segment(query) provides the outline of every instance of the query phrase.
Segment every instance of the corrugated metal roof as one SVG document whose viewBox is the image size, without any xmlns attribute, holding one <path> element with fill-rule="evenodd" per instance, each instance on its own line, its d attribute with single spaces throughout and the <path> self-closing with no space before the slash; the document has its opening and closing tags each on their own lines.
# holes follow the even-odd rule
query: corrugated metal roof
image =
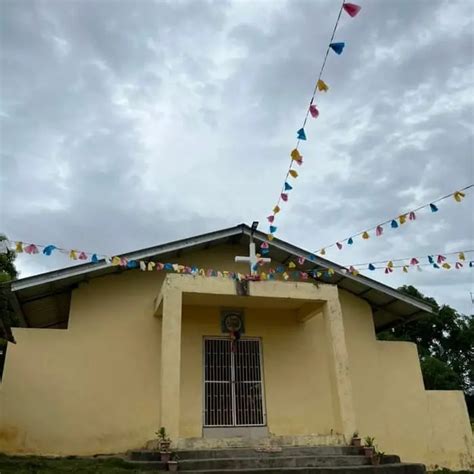
<svg viewBox="0 0 474 474">
<path fill-rule="evenodd" d="M 14 281 L 12 285 L 14 305 L 18 314 L 25 322 L 26 327 L 62 327 L 68 319 L 70 291 L 82 281 L 127 270 L 101 261 L 97 263 L 87 263 Z M 404 294 L 393 288 L 361 275 L 354 276 L 347 273 L 343 267 L 317 256 L 312 261 L 308 260 L 300 267 L 304 270 L 315 270 L 332 268 L 335 272 L 331 278 L 325 277 L 321 281 L 334 284 L 368 301 L 373 309 L 376 328 L 380 330 L 427 315 L 433 314 L 433 309 L 430 305 Z M 186 252 L 217 246 L 229 242 L 237 243 L 244 239 L 249 240 L 252 234 L 256 242 L 266 241 L 266 235 L 259 231 L 253 231 L 248 225 L 242 224 L 234 227 L 119 255 L 131 260 L 161 257 L 163 261 L 174 258 Z M 278 239 L 271 241 L 272 260 L 284 263 L 295 257 L 308 257 L 310 252 Z"/>
</svg>

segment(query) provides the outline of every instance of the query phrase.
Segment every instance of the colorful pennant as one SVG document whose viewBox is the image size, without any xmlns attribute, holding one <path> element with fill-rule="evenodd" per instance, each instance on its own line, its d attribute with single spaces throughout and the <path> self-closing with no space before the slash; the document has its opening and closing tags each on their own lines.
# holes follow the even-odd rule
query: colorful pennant
<svg viewBox="0 0 474 474">
<path fill-rule="evenodd" d="M 455 195 L 462 195 L 461 199 L 466 198 L 466 191 L 474 187 L 474 183 L 465 187 L 460 190 L 456 191 L 430 202 L 420 206 L 415 209 L 400 214 L 395 218 L 389 219 L 377 225 L 346 238 L 325 246 L 324 248 L 328 249 L 335 246 L 340 250 L 344 242 L 351 246 L 354 242 L 354 238 L 360 235 L 364 241 L 370 239 L 370 232 L 375 230 L 375 234 L 378 238 L 383 235 L 385 227 L 390 227 L 392 229 L 396 229 L 400 226 L 410 221 L 413 222 L 417 218 L 416 213 L 424 209 L 430 209 L 432 213 L 438 211 L 438 206 L 434 205 Z M 460 202 L 462 201 L 456 198 L 456 202 Z M 315 250 L 315 254 L 319 253 L 319 250 Z"/>
<path fill-rule="evenodd" d="M 329 42 L 327 48 L 309 104 L 302 126 L 297 131 L 297 142 L 296 147 L 291 153 L 291 159 L 286 176 L 290 175 L 295 178 L 299 175 L 292 169 L 294 161 L 299 165 L 303 164 L 302 156 L 299 153 L 298 148 L 301 141 L 307 141 L 307 136 L 305 128 L 309 114 L 316 119 L 319 115 L 319 111 L 314 102 L 317 92 L 327 92 L 329 88 L 322 78 L 326 63 L 328 54 L 331 49 L 337 54 L 341 55 L 345 47 L 345 42 L 333 42 L 333 41 L 341 16 L 343 8 L 349 16 L 354 17 L 357 15 L 361 7 L 355 4 L 342 2 L 338 16 Z M 288 191 L 293 188 L 287 184 L 286 177 L 284 183 L 281 189 L 277 204 L 278 207 L 281 201 L 287 201 L 288 197 L 284 191 Z"/>
</svg>

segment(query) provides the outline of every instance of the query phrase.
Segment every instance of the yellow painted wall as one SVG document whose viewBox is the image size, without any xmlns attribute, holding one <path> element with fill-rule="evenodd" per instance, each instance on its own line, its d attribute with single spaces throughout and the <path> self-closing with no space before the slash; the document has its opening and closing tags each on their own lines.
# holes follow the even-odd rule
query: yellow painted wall
<svg viewBox="0 0 474 474">
<path fill-rule="evenodd" d="M 164 273 L 147 273 L 136 270 L 91 280 L 73 291 L 68 330 L 14 329 L 17 345 L 9 345 L 3 382 L 0 386 L 0 452 L 58 454 L 87 454 L 120 452 L 142 446 L 152 438 L 160 422 L 160 368 L 161 320 L 153 316 L 153 307 Z M 415 345 L 407 343 L 376 341 L 370 307 L 361 299 L 340 291 L 357 427 L 362 435 L 375 435 L 381 450 L 401 454 L 403 460 L 456 468 L 467 467 L 472 453 L 472 439 L 465 404 L 459 392 L 428 392 L 424 390 Z M 329 374 L 328 338 L 322 315 L 300 324 L 291 310 L 276 310 L 274 303 L 272 308 L 246 310 L 246 335 L 262 337 L 266 402 L 269 430 L 273 435 L 326 435 L 338 425 L 338 408 L 333 381 Z M 219 307 L 185 306 L 183 312 L 181 368 L 181 413 L 179 425 L 182 437 L 200 437 L 202 422 L 202 336 L 219 334 Z M 225 269 L 245 271 L 245 265 L 232 264 L 234 254 L 247 251 L 244 247 L 223 246 L 183 258 L 183 263 Z"/>
<path fill-rule="evenodd" d="M 376 341 L 373 319 L 366 316 L 371 310 L 367 303 L 346 292 L 340 292 L 348 348 L 351 366 L 351 376 L 357 428 L 362 436 L 375 436 L 378 449 L 385 452 L 399 454 L 403 461 L 421 462 L 432 468 L 439 466 L 455 469 L 468 469 L 472 464 L 472 434 L 466 407 L 462 392 L 450 391 L 425 391 L 417 353 L 416 345 L 408 342 L 388 341 Z"/>
</svg>

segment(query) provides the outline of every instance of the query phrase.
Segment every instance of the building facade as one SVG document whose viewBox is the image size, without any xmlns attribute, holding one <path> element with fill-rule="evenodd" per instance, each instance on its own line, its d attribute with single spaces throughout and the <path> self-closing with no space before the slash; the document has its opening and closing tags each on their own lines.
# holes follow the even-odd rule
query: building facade
<svg viewBox="0 0 474 474">
<path fill-rule="evenodd" d="M 191 448 L 238 446 L 253 444 L 308 445 L 347 443 L 355 430 L 363 436 L 374 436 L 380 450 L 399 454 L 404 460 L 457 469 L 468 469 L 472 460 L 472 434 L 462 391 L 425 391 L 414 343 L 377 341 L 376 331 L 418 317 L 429 317 L 431 308 L 367 278 L 347 275 L 337 266 L 319 258 L 310 265 L 326 268 L 331 264 L 335 272 L 329 281 L 251 281 L 244 285 L 228 278 L 110 267 L 104 263 L 83 265 L 15 282 L 13 302 L 25 326 L 13 329 L 17 343 L 8 345 L 4 376 L 0 389 L 0 452 L 75 455 L 122 452 L 147 445 L 160 426 L 165 426 L 176 446 Z M 234 257 L 247 251 L 252 229 L 241 226 L 129 254 L 128 258 L 174 261 L 199 267 L 245 272 L 244 265 L 234 263 Z M 280 241 L 272 243 L 272 266 L 308 253 Z M 253 239 L 265 239 L 258 233 L 253 233 Z"/>
</svg>

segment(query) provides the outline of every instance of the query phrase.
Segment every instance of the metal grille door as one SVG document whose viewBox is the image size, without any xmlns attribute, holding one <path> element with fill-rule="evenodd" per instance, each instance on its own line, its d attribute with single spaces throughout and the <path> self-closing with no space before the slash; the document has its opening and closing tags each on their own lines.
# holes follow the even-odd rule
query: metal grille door
<svg viewBox="0 0 474 474">
<path fill-rule="evenodd" d="M 231 339 L 217 338 L 205 338 L 204 343 L 204 363 L 205 367 L 204 376 L 204 426 L 261 426 L 265 424 L 261 362 L 261 354 L 260 339 L 242 339 L 235 344 L 235 348 L 233 351 Z"/>
</svg>

